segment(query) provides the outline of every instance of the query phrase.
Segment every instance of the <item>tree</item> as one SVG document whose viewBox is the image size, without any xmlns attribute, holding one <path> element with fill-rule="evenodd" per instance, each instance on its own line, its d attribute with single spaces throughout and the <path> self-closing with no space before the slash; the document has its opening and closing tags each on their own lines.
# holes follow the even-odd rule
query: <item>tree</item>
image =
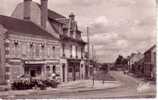
<svg viewBox="0 0 158 100">
<path fill-rule="evenodd" d="M 115 65 L 118 65 L 122 64 L 123 60 L 124 59 L 122 55 L 119 55 L 116 60 L 115 63 Z"/>
<path fill-rule="evenodd" d="M 128 61 L 125 57 L 122 62 L 123 65 L 127 65 L 128 63 Z"/>
</svg>

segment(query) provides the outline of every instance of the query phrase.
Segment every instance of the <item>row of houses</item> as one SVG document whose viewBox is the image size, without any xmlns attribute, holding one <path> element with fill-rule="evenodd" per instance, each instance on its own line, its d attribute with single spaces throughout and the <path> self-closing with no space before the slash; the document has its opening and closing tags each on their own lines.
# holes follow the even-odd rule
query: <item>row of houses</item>
<svg viewBox="0 0 158 100">
<path fill-rule="evenodd" d="M 67 17 L 64 16 L 54 11 L 47 8 L 48 4 L 48 0 L 41 0 L 41 5 L 31 0 L 24 0 L 19 4 L 18 4 L 13 12 L 10 17 L 6 16 L 0 15 L 0 83 L 5 82 L 8 80 L 13 81 L 17 79 L 19 75 L 28 75 L 32 77 L 40 77 L 46 79 L 49 73 L 55 73 L 59 74 L 62 82 L 65 82 L 80 79 L 84 79 L 89 77 L 89 69 L 87 63 L 87 59 L 85 56 L 85 50 L 86 42 L 83 41 L 81 36 L 82 32 L 78 28 L 77 23 L 75 19 L 75 15 L 72 13 Z"/>
<path fill-rule="evenodd" d="M 156 45 L 153 45 L 152 47 L 147 50 L 143 53 L 137 52 L 139 53 L 133 53 L 129 56 L 128 57 L 128 68 L 129 72 L 131 72 L 137 75 L 138 76 L 139 76 L 143 77 L 147 79 L 151 79 L 155 80 L 156 78 Z"/>
</svg>

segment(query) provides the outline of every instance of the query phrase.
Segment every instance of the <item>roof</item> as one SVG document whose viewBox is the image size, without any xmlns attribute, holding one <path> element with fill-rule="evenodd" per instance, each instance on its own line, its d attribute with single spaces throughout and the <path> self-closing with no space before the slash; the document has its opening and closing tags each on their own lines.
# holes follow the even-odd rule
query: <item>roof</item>
<svg viewBox="0 0 158 100">
<path fill-rule="evenodd" d="M 58 23 L 64 25 L 63 27 L 66 29 L 68 29 L 69 19 L 64 16 L 52 10 L 48 9 L 48 18 L 50 22 L 51 20 L 54 21 Z M 41 5 L 38 3 L 35 2 L 39 6 L 39 8 L 41 8 Z M 80 33 L 82 31 L 78 30 L 78 27 L 77 30 Z M 54 29 L 54 25 L 53 24 L 51 24 Z M 56 32 L 59 32 L 55 29 Z M 50 19 L 52 19 L 50 20 Z M 75 22 L 76 23 L 76 22 Z"/>
<path fill-rule="evenodd" d="M 152 47 L 151 47 L 146 51 L 143 53 L 145 54 L 150 51 L 156 47 L 155 43 Z"/>
<path fill-rule="evenodd" d="M 48 17 L 53 19 L 66 18 L 66 17 L 58 13 L 56 13 L 56 12 L 49 9 L 48 10 Z"/>
<path fill-rule="evenodd" d="M 66 18 L 66 17 L 52 10 L 48 9 L 48 18 L 55 19 L 53 20 L 60 19 Z M 41 5 L 40 4 L 35 2 L 39 7 L 40 9 L 41 7 Z"/>
<path fill-rule="evenodd" d="M 57 38 L 52 35 L 45 30 L 44 30 L 39 26 L 30 21 L 23 20 L 19 19 L 6 16 L 0 15 L 0 24 L 2 24 L 8 31 L 12 31 L 20 33 L 24 33 L 28 34 L 39 35 L 50 37 L 51 37 L 57 40 Z"/>
</svg>

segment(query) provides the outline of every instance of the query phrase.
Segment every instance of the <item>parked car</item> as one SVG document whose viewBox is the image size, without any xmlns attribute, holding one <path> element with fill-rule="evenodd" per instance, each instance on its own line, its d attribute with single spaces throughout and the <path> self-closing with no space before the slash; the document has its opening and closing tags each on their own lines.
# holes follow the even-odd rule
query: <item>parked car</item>
<svg viewBox="0 0 158 100">
<path fill-rule="evenodd" d="M 39 88 L 42 90 L 46 89 L 48 87 L 56 88 L 59 83 L 60 82 L 58 82 L 54 79 L 49 80 L 51 79 L 46 80 L 33 78 L 29 77 L 21 76 L 17 79 L 19 80 L 15 80 L 12 84 L 11 82 L 11 88 L 14 90 L 23 90 L 36 88 L 34 89 Z"/>
<path fill-rule="evenodd" d="M 52 73 L 48 79 L 50 80 L 54 80 L 59 83 L 61 82 L 61 79 L 59 74 L 53 73 Z"/>
</svg>

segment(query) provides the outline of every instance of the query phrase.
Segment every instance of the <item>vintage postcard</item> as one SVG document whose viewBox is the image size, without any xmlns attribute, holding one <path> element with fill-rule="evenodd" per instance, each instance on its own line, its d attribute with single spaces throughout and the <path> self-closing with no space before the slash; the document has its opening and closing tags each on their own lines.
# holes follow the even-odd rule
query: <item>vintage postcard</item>
<svg viewBox="0 0 158 100">
<path fill-rule="evenodd" d="M 0 0 L 0 98 L 3 99 L 137 99 L 148 98 L 156 99 L 156 30 L 156 14 L 157 10 L 156 6 L 157 2 L 156 0 Z"/>
</svg>

